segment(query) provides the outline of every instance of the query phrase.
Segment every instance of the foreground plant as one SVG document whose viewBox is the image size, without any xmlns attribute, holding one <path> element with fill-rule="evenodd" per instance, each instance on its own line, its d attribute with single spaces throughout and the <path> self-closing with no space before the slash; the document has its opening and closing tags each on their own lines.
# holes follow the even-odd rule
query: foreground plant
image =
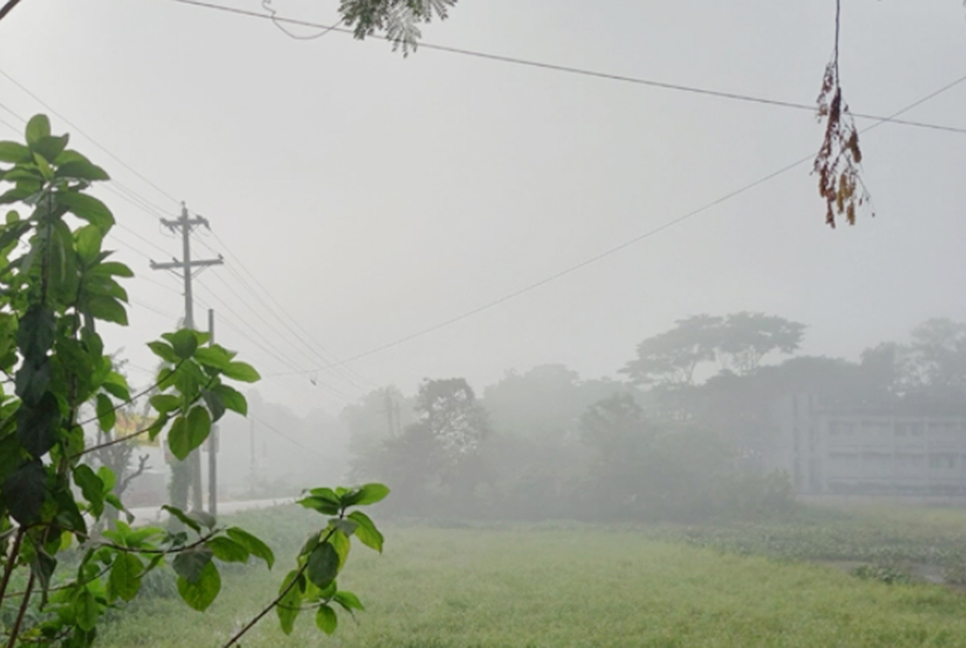
<svg viewBox="0 0 966 648">
<path fill-rule="evenodd" d="M 0 383 L 0 628 L 7 648 L 23 643 L 77 647 L 93 645 L 104 612 L 136 597 L 147 572 L 168 565 L 177 573 L 177 591 L 190 607 L 204 611 L 216 598 L 222 585 L 216 561 L 246 562 L 254 556 L 271 567 L 276 559 L 268 545 L 239 527 L 220 527 L 211 515 L 165 507 L 184 527 L 178 532 L 155 527 L 133 528 L 122 521 L 100 535 L 91 531 L 109 507 L 126 513 L 114 490 L 116 475 L 104 465 L 95 470 L 85 462 L 92 452 L 143 435 L 154 441 L 164 431 L 171 453 L 181 460 L 207 440 L 213 424 L 229 410 L 246 415 L 246 397 L 224 381 L 255 382 L 259 373 L 200 332 L 182 328 L 148 345 L 164 364 L 150 390 L 132 395 L 125 378 L 115 370 L 96 328 L 99 322 L 127 325 L 127 293 L 117 280 L 134 276 L 128 266 L 111 260 L 102 242 L 115 223 L 108 206 L 86 192 L 93 182 L 108 180 L 106 172 L 78 152 L 67 149 L 68 136 L 52 136 L 48 119 L 40 114 L 27 123 L 25 143 L 0 142 L 0 174 L 1 204 L 22 204 L 27 212 L 9 211 L 0 230 L 0 372 L 7 378 Z M 270 610 L 277 609 L 283 631 L 290 632 L 297 612 L 308 604 L 316 607 L 318 627 L 330 634 L 338 623 L 333 603 L 350 612 L 363 607 L 354 594 L 338 591 L 335 578 L 346 562 L 351 536 L 381 552 L 383 537 L 365 514 L 347 509 L 380 501 L 389 491 L 378 483 L 354 489 L 315 489 L 300 502 L 332 518 L 299 553 L 296 569 L 285 578 L 280 595 L 226 643 L 232 645 Z M 156 416 L 151 426 L 125 437 L 110 437 L 118 409 L 148 395 Z M 96 423 L 110 440 L 88 446 L 83 426 Z M 97 414 L 83 421 L 81 413 L 90 409 Z"/>
</svg>

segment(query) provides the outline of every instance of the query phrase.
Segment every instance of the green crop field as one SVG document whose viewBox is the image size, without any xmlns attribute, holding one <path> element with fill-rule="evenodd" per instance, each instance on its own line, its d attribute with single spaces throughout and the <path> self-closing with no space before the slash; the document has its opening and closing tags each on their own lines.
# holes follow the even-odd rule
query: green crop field
<svg viewBox="0 0 966 648">
<path fill-rule="evenodd" d="M 311 614 L 300 619 L 292 636 L 283 636 L 272 614 L 242 644 L 248 648 L 309 646 L 429 648 L 471 647 L 740 646 L 966 646 L 966 597 L 948 587 L 924 583 L 892 584 L 860 579 L 840 569 L 800 562 L 796 559 L 877 555 L 892 546 L 918 560 L 932 556 L 947 561 L 961 532 L 966 515 L 922 514 L 842 514 L 771 525 L 661 528 L 600 528 L 566 523 L 542 525 L 438 528 L 386 526 L 386 552 L 380 556 L 357 545 L 339 585 L 356 592 L 367 606 L 355 622 L 343 615 L 335 637 L 325 637 L 315 628 Z M 112 647 L 153 646 L 160 648 L 216 646 L 271 598 L 310 518 L 290 509 L 248 515 L 241 522 L 262 533 L 278 549 L 280 562 L 271 573 L 259 566 L 226 568 L 222 595 L 207 613 L 194 613 L 175 598 L 154 597 L 136 603 L 105 626 L 100 645 Z"/>
</svg>

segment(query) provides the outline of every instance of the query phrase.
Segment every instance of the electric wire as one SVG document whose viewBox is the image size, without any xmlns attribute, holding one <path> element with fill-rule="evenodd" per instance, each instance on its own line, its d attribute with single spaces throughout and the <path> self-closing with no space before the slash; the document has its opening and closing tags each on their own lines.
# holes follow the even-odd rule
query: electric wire
<svg viewBox="0 0 966 648">
<path fill-rule="evenodd" d="M 596 71 L 588 69 L 562 65 L 424 42 L 419 42 L 417 47 L 432 50 L 499 62 L 549 70 L 564 73 L 641 85 L 660 89 L 714 97 L 729 100 L 752 103 L 816 113 L 816 105 L 769 98 L 728 91 L 722 91 L 625 75 Z M 320 23 L 265 14 L 255 11 L 205 2 L 201 0 L 172 0 L 173 2 L 226 12 L 238 15 L 309 27 L 319 28 L 346 34 L 355 34 L 353 29 L 329 26 Z M 966 134 L 966 128 L 899 119 L 877 115 L 850 111 L 853 117 L 867 120 L 882 121 L 905 126 Z"/>
<path fill-rule="evenodd" d="M 164 196 L 176 203 L 180 204 L 179 200 L 136 170 L 101 144 L 95 139 L 59 112 L 0 67 L 0 74 L 17 87 L 85 138 L 123 167 Z"/>
<path fill-rule="evenodd" d="M 320 343 L 313 343 L 305 338 L 311 337 L 298 322 L 278 301 L 236 255 L 230 252 L 230 247 L 218 236 L 216 231 L 212 231 L 215 238 L 222 246 L 231 260 L 242 269 L 261 290 L 261 294 L 233 268 L 231 264 L 226 264 L 229 273 L 247 289 L 251 295 L 265 307 L 265 311 L 273 314 L 278 321 L 307 349 L 324 364 L 338 362 L 337 358 Z M 367 389 L 352 378 L 352 374 L 360 380 L 374 387 L 378 387 L 377 384 L 355 371 L 349 369 L 341 371 L 335 368 L 328 368 L 331 374 L 351 384 L 361 391 Z M 199 241 L 203 246 L 215 253 L 213 248 L 203 241 Z M 278 314 L 282 314 L 299 330 L 294 330 L 288 322 Z M 262 294 L 268 297 L 274 307 L 268 305 Z M 323 353 L 327 353 L 330 357 L 326 357 L 316 349 L 316 344 Z"/>
<path fill-rule="evenodd" d="M 259 417 L 249 414 L 249 417 L 254 421 L 264 426 L 274 433 L 278 436 L 303 449 L 334 465 L 342 466 L 342 462 L 339 462 L 300 442 L 283 433 L 279 430 Z"/>
<path fill-rule="evenodd" d="M 777 170 L 686 213 L 679 216 L 613 247 L 493 300 L 436 324 L 342 360 L 342 363 L 352 362 L 390 349 L 462 321 L 559 279 L 620 252 L 657 234 L 673 227 L 776 178 L 809 161 L 814 159 L 814 154 L 809 154 Z M 901 115 L 959 85 L 966 81 L 966 75 L 945 85 L 873 124 L 862 129 L 860 133 L 866 133 L 892 121 L 893 116 Z"/>
<path fill-rule="evenodd" d="M 264 337 L 248 320 L 240 315 L 226 302 L 219 297 L 217 293 L 198 281 L 198 285 L 206 290 L 208 298 L 212 298 L 223 306 L 234 317 L 236 322 L 243 323 L 251 332 L 254 337 L 229 323 L 227 325 L 248 341 L 256 346 L 282 364 L 286 365 L 292 369 L 297 369 L 300 365 L 286 354 L 275 346 L 257 339 Z M 320 380 L 314 380 L 315 384 L 349 401 L 354 401 L 353 397 L 330 385 Z M 289 375 L 301 374 L 301 371 L 296 371 Z"/>
</svg>

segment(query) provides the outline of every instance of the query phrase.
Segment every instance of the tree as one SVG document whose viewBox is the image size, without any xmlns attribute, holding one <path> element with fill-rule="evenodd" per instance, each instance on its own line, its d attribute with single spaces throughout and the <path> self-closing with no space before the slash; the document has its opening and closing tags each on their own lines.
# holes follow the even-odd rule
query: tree
<svg viewBox="0 0 966 648">
<path fill-rule="evenodd" d="M 208 439 L 212 424 L 230 410 L 245 415 L 247 400 L 228 381 L 255 382 L 259 373 L 228 350 L 210 342 L 208 334 L 182 328 L 148 344 L 163 364 L 152 387 L 133 396 L 123 375 L 116 371 L 97 328 L 102 322 L 127 325 L 127 293 L 120 280 L 134 276 L 129 267 L 112 260 L 101 244 L 115 223 L 108 206 L 86 192 L 92 183 L 109 179 L 105 171 L 68 146 L 69 137 L 52 135 L 48 118 L 38 114 L 26 124 L 25 143 L 0 141 L 1 183 L 12 186 L 0 195 L 0 204 L 18 204 L 28 212 L 9 211 L 0 230 L 0 370 L 7 379 L 0 384 L 0 616 L 8 648 L 23 643 L 80 647 L 92 645 L 104 612 L 137 596 L 145 574 L 167 563 L 175 570 L 179 594 L 192 609 L 205 610 L 219 594 L 221 581 L 216 561 L 247 562 L 252 556 L 273 565 L 275 555 L 262 541 L 238 527 L 222 527 L 211 515 L 165 507 L 185 528 L 177 533 L 152 526 L 134 529 L 119 519 L 115 529 L 98 534 L 87 522 L 102 520 L 108 507 L 126 512 L 115 488 L 118 476 L 104 464 L 95 470 L 88 462 L 92 455 L 146 433 L 152 440 L 164 434 L 172 455 L 182 459 Z M 329 633 L 335 629 L 334 603 L 350 611 L 361 607 L 355 595 L 337 589 L 336 578 L 345 560 L 352 534 L 362 543 L 381 551 L 382 537 L 367 516 L 349 508 L 378 502 L 389 493 L 380 483 L 352 489 L 314 489 L 300 503 L 325 515 L 328 521 L 302 549 L 278 596 L 224 645 L 232 645 L 273 609 L 287 633 L 302 606 L 316 610 L 319 628 Z M 106 435 L 114 431 L 118 410 L 148 396 L 156 420 L 144 429 L 88 445 L 84 426 L 95 422 Z M 85 420 L 81 414 L 89 408 L 95 415 Z"/>
<path fill-rule="evenodd" d="M 637 357 L 619 371 L 628 374 L 633 383 L 645 386 L 653 386 L 657 384 L 673 386 L 693 385 L 695 371 L 701 363 L 714 360 L 719 341 L 717 337 L 723 318 L 706 315 L 699 315 L 675 322 L 675 327 L 671 330 L 646 339 L 637 346 Z"/>
<path fill-rule="evenodd" d="M 764 357 L 771 353 L 778 352 L 785 354 L 791 354 L 799 348 L 803 337 L 805 325 L 779 317 L 766 315 L 762 313 L 740 312 L 726 317 L 720 328 L 717 352 L 724 365 L 739 375 L 750 375 L 756 371 Z"/>
<path fill-rule="evenodd" d="M 743 376 L 756 372 L 764 357 L 772 353 L 792 353 L 800 346 L 805 326 L 785 319 L 760 313 L 740 312 L 723 317 L 700 315 L 677 321 L 673 329 L 644 340 L 637 346 L 637 358 L 629 362 L 620 371 L 629 375 L 633 383 L 647 386 L 680 387 L 694 385 L 695 371 L 703 363 L 715 361 Z"/>
<path fill-rule="evenodd" d="M 464 458 L 474 455 L 489 432 L 489 426 L 485 410 L 477 404 L 474 392 L 464 378 L 452 378 L 437 380 L 425 380 L 419 389 L 415 407 L 418 418 L 417 425 L 423 427 L 438 444 L 450 462 L 457 465 Z"/>
</svg>

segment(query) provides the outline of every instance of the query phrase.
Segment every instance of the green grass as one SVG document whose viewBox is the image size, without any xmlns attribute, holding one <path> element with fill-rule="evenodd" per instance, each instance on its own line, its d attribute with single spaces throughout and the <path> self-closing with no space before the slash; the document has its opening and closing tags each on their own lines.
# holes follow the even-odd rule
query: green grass
<svg viewBox="0 0 966 648">
<path fill-rule="evenodd" d="M 654 540 L 653 529 L 602 529 L 568 524 L 501 528 L 386 528 L 386 552 L 380 556 L 356 545 L 340 585 L 357 593 L 368 607 L 355 622 L 343 615 L 336 635 L 328 639 L 315 628 L 310 614 L 305 614 L 290 637 L 283 636 L 273 615 L 265 619 L 242 644 L 248 648 L 320 646 L 392 648 L 723 646 L 966 646 L 966 598 L 956 592 L 930 585 L 890 585 L 858 579 L 826 567 L 723 552 L 714 548 Z M 270 531 L 283 554 L 273 573 L 254 567 L 228 571 L 220 599 L 204 614 L 191 611 L 176 599 L 155 599 L 138 603 L 103 630 L 101 645 L 111 647 L 155 646 L 159 648 L 217 646 L 273 596 L 301 536 L 311 518 L 287 510 L 248 516 L 244 523 L 260 532 Z M 918 531 L 890 518 L 835 516 L 845 526 L 850 518 L 862 537 L 868 523 Z M 951 520 L 941 520 L 936 528 L 949 529 Z"/>
</svg>

